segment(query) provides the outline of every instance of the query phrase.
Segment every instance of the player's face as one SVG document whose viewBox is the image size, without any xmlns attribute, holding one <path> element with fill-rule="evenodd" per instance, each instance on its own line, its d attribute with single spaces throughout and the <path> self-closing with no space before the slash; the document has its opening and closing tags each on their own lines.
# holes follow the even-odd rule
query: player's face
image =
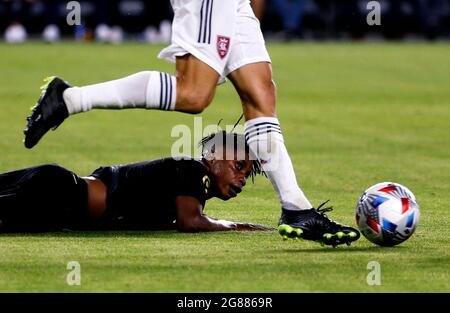
<svg viewBox="0 0 450 313">
<path fill-rule="evenodd" d="M 253 161 L 249 160 L 248 158 L 241 160 L 213 160 L 210 165 L 210 170 L 214 184 L 214 190 L 215 196 L 223 200 L 227 200 L 237 196 L 237 194 L 241 192 L 246 183 L 246 181 L 251 172 Z"/>
</svg>

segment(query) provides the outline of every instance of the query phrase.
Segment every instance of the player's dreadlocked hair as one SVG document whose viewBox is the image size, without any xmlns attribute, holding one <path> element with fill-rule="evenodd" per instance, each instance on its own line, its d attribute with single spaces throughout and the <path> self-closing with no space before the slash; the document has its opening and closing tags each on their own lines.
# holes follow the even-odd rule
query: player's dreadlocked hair
<svg viewBox="0 0 450 313">
<path fill-rule="evenodd" d="M 198 146 L 202 148 L 202 157 L 207 159 L 213 156 L 216 150 L 216 146 L 221 146 L 225 147 L 225 151 L 239 151 L 239 149 L 243 150 L 247 154 L 248 154 L 253 163 L 250 175 L 253 182 L 255 176 L 259 174 L 266 176 L 265 172 L 263 171 L 261 163 L 257 157 L 253 153 L 250 149 L 245 139 L 244 135 L 231 132 L 227 133 L 226 131 L 218 131 L 207 136 L 201 139 Z"/>
</svg>

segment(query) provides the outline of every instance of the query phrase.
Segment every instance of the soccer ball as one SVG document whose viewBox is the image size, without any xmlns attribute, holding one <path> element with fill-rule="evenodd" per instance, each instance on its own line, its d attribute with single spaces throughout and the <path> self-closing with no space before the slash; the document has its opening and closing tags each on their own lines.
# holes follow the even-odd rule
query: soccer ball
<svg viewBox="0 0 450 313">
<path fill-rule="evenodd" d="M 401 243 L 409 238 L 414 232 L 418 224 L 420 215 L 419 206 L 413 193 L 407 188 L 398 183 L 388 182 L 384 182 L 375 185 L 367 189 L 361 196 L 356 208 L 356 222 L 361 232 L 367 239 L 376 244 L 383 246 L 393 246 Z"/>
</svg>

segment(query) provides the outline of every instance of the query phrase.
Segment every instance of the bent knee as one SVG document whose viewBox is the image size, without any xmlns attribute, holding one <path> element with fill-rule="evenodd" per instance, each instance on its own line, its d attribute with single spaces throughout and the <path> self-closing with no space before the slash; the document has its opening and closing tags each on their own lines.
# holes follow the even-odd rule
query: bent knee
<svg viewBox="0 0 450 313">
<path fill-rule="evenodd" d="M 208 99 L 192 99 L 192 101 L 186 103 L 188 104 L 186 108 L 187 109 L 189 113 L 196 114 L 202 113 L 209 105 L 212 102 Z"/>
<path fill-rule="evenodd" d="M 180 95 L 180 97 L 177 97 L 177 110 L 182 111 L 187 113 L 196 114 L 202 113 L 209 105 L 212 101 L 214 94 L 204 93 L 193 91 L 195 92 L 188 92 Z"/>
</svg>

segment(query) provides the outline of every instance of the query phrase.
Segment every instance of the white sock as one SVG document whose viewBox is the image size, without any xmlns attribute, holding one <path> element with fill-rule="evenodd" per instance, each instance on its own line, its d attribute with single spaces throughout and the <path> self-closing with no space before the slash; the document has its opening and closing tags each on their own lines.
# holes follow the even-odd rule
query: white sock
<svg viewBox="0 0 450 313">
<path fill-rule="evenodd" d="M 176 101 L 176 78 L 168 74 L 154 71 L 144 71 L 120 79 L 82 87 L 72 87 L 65 90 L 63 95 L 69 114 L 74 114 L 91 110 L 92 109 L 112 109 L 141 108 L 167 110 L 174 110 Z"/>
<path fill-rule="evenodd" d="M 285 146 L 278 119 L 271 117 L 261 117 L 249 120 L 245 124 L 245 136 L 248 144 L 253 153 L 260 159 L 263 168 L 277 193 L 278 193 L 281 204 L 284 209 L 293 210 L 298 210 L 309 209 L 313 207 L 300 188 L 297 182 L 292 163 Z"/>
</svg>

